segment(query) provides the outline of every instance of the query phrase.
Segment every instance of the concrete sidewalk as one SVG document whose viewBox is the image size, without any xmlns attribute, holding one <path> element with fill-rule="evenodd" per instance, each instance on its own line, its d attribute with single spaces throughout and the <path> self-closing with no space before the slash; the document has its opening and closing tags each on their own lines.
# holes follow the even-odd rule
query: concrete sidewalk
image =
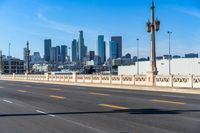
<svg viewBox="0 0 200 133">
<path fill-rule="evenodd" d="M 35 83 L 52 84 L 64 85 L 79 86 L 96 87 L 100 88 L 104 88 L 121 89 L 129 90 L 142 91 L 140 90 L 146 91 L 163 92 L 174 93 L 191 94 L 196 94 L 200 95 L 200 89 L 186 88 L 178 88 L 164 87 L 160 87 L 144 86 L 127 86 L 121 85 L 99 84 L 83 83 L 73 83 L 63 82 L 59 82 L 53 81 L 55 82 L 49 81 L 37 81 L 21 80 L 12 80 L 0 79 L 0 80 L 5 81 L 11 81 L 26 82 Z"/>
</svg>

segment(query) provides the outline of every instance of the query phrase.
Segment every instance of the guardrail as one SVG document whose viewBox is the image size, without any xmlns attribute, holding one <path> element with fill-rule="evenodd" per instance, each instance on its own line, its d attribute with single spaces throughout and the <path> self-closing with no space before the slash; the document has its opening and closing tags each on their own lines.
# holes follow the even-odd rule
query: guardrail
<svg viewBox="0 0 200 133">
<path fill-rule="evenodd" d="M 107 85 L 109 84 L 116 85 L 120 85 L 139 86 L 147 86 L 147 76 L 145 75 L 120 75 L 122 76 L 114 75 L 75 75 L 77 74 L 69 75 L 51 75 L 47 74 L 43 75 L 36 75 L 32 74 L 18 75 L 19 74 L 6 75 L 2 74 L 1 76 L 0 74 L 0 79 L 11 80 L 20 80 L 39 81 L 59 82 L 74 83 L 80 83 L 99 84 L 103 84 Z M 155 78 L 155 82 L 154 86 L 163 87 L 171 87 L 190 88 L 200 88 L 200 76 L 192 76 L 170 75 L 157 75 Z"/>
</svg>

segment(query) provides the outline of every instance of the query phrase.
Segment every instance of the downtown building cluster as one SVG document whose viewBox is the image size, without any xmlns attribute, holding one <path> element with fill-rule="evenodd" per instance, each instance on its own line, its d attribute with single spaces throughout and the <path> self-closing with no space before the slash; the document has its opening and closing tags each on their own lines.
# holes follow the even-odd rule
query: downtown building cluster
<svg viewBox="0 0 200 133">
<path fill-rule="evenodd" d="M 53 46 L 52 39 L 44 39 L 44 56 L 42 57 L 39 52 L 33 52 L 33 54 L 29 56 L 29 63 L 31 73 L 42 73 L 46 72 L 59 71 L 68 70 L 69 72 L 76 71 L 83 73 L 87 73 L 87 69 L 91 70 L 91 66 L 93 70 L 92 72 L 100 73 L 105 72 L 114 73 L 118 73 L 118 66 L 135 65 L 137 61 L 141 62 L 142 61 L 149 61 L 149 57 L 145 58 L 138 58 L 137 56 L 131 57 L 131 54 L 128 53 L 123 56 L 122 51 L 123 43 L 122 36 L 112 36 L 109 42 L 105 41 L 104 35 L 98 35 L 97 40 L 96 47 L 96 51 L 89 51 L 85 43 L 83 31 L 79 31 L 78 38 L 73 40 L 70 45 Z M 26 72 L 27 52 L 27 48 L 24 48 L 23 56 L 23 60 L 18 59 L 11 56 L 4 56 L 0 51 L 0 73 L 22 73 Z M 168 55 L 158 56 L 156 58 L 157 60 L 174 59 L 181 58 L 181 56 L 175 55 L 176 56 Z M 190 53 L 192 54 L 186 54 L 184 58 L 198 58 L 198 54 Z M 110 53 L 106 53 L 107 50 Z M 108 50 L 105 49 L 108 48 Z M 108 57 L 105 56 L 108 55 Z"/>
<path fill-rule="evenodd" d="M 99 35 L 97 38 L 97 47 L 96 45 L 97 50 L 95 51 L 88 51 L 88 47 L 85 44 L 84 38 L 83 31 L 79 31 L 79 34 L 78 39 L 74 39 L 71 44 L 71 46 L 64 46 L 62 45 L 60 49 L 60 46 L 52 47 L 52 43 L 51 39 L 46 39 L 44 42 L 44 60 L 48 62 L 49 63 L 58 64 L 62 64 L 62 65 L 70 63 L 74 63 L 78 65 L 85 65 L 90 62 L 92 61 L 96 62 L 93 64 L 98 65 L 102 65 L 107 63 L 108 59 L 112 60 L 113 59 L 122 58 L 122 37 L 120 36 L 115 36 L 111 37 L 111 41 L 109 43 L 109 56 L 107 59 L 106 54 L 106 43 L 104 37 L 104 35 Z M 67 49 L 68 47 L 68 51 Z"/>
</svg>

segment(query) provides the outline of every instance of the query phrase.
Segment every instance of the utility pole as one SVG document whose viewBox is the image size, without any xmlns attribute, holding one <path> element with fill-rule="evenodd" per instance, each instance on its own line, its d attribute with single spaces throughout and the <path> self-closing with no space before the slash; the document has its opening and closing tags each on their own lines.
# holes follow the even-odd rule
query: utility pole
<svg viewBox="0 0 200 133">
<path fill-rule="evenodd" d="M 172 32 L 170 31 L 167 32 L 169 36 L 169 75 L 171 75 L 171 57 L 172 59 L 171 54 L 171 36 Z"/>
<path fill-rule="evenodd" d="M 137 40 L 137 75 L 139 75 L 139 38 L 135 39 Z"/>
<path fill-rule="evenodd" d="M 10 45 L 11 47 L 11 43 L 9 43 L 9 54 L 8 52 L 9 58 L 11 56 L 10 49 L 11 49 Z"/>
<path fill-rule="evenodd" d="M 67 48 L 69 49 L 69 63 L 71 61 L 70 57 L 71 53 L 70 54 L 71 50 L 71 47 Z"/>
<path fill-rule="evenodd" d="M 4 73 L 3 72 L 3 60 L 2 51 L 0 49 L 0 74 Z"/>
<path fill-rule="evenodd" d="M 10 51 L 11 47 L 11 43 L 9 43 L 9 51 L 8 55 L 9 67 L 9 74 L 12 74 L 12 69 L 11 56 L 11 51 L 10 53 L 11 49 Z"/>
</svg>

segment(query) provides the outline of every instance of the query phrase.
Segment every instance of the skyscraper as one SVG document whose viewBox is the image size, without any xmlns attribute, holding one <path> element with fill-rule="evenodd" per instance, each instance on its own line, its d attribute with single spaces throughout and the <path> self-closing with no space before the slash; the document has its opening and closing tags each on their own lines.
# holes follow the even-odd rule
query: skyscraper
<svg viewBox="0 0 200 133">
<path fill-rule="evenodd" d="M 95 51 L 89 51 L 89 61 L 94 60 L 95 60 Z"/>
<path fill-rule="evenodd" d="M 121 58 L 122 56 L 122 37 L 120 36 L 113 36 L 112 38 L 111 36 L 111 41 L 112 41 L 116 42 L 117 46 L 117 57 L 115 58 Z"/>
<path fill-rule="evenodd" d="M 97 55 L 100 59 L 99 63 L 102 64 L 104 64 L 106 60 L 106 45 L 104 40 L 104 36 L 103 35 L 99 35 L 98 37 L 97 44 Z"/>
<path fill-rule="evenodd" d="M 78 54 L 79 58 L 78 58 L 81 63 L 83 62 L 83 57 L 84 59 L 85 55 L 86 50 L 85 52 L 86 49 L 84 44 L 83 31 L 79 31 L 79 35 L 78 44 Z"/>
<path fill-rule="evenodd" d="M 50 59 L 51 63 L 57 63 L 58 54 L 57 53 L 57 48 L 55 47 L 51 47 L 50 52 Z"/>
<path fill-rule="evenodd" d="M 60 46 L 56 46 L 57 60 L 56 58 L 57 63 L 60 63 L 61 61 L 61 50 Z"/>
<path fill-rule="evenodd" d="M 50 61 L 50 51 L 52 44 L 51 39 L 48 39 L 44 40 L 44 60 L 48 62 Z"/>
<path fill-rule="evenodd" d="M 109 48 L 110 52 L 110 59 L 114 59 L 118 58 L 117 55 L 118 57 L 117 52 L 117 47 L 118 49 L 117 45 L 118 46 L 116 42 L 114 41 L 110 41 L 109 47 L 111 48 Z"/>
<path fill-rule="evenodd" d="M 67 56 L 67 46 L 65 45 L 61 45 L 61 60 L 62 64 L 64 64 Z"/>
<path fill-rule="evenodd" d="M 72 42 L 71 46 L 72 50 L 71 48 L 72 52 L 72 62 L 77 62 L 78 57 L 78 53 L 77 40 L 74 39 Z"/>
<path fill-rule="evenodd" d="M 57 52 L 59 56 L 61 53 L 61 51 L 60 46 L 56 46 Z"/>
</svg>

